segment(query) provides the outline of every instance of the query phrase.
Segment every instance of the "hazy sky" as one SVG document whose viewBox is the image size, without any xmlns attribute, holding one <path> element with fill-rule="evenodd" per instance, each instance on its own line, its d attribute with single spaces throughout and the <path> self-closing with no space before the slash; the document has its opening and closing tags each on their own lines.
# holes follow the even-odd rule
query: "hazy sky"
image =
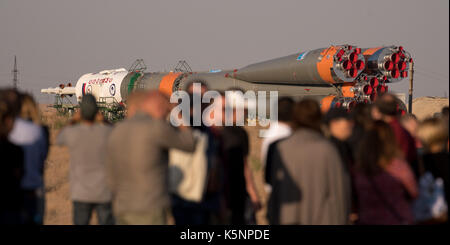
<svg viewBox="0 0 450 245">
<path fill-rule="evenodd" d="M 311 1 L 291 0 L 178 0 L 120 0 L 0 0 L 0 87 L 11 85 L 13 58 L 17 54 L 19 71 L 19 88 L 31 91 L 40 102 L 52 101 L 54 97 L 38 93 L 41 88 L 53 87 L 62 82 L 76 82 L 82 74 L 121 67 L 128 68 L 135 59 L 143 58 L 150 71 L 171 70 L 180 59 L 186 60 L 194 70 L 205 70 L 215 68 L 239 68 L 248 64 L 311 49 L 326 47 L 333 44 L 353 44 L 362 47 L 372 47 L 382 45 L 401 45 L 414 56 L 416 72 L 414 96 L 449 96 L 449 0 L 338 0 L 315 0 Z M 392 91 L 407 93 L 409 81 L 404 80 L 389 87 Z"/>
</svg>

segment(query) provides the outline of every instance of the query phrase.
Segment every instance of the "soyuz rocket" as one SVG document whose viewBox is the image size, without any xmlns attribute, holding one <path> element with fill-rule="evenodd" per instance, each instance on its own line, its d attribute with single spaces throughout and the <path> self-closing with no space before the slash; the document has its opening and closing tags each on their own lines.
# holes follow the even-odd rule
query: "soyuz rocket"
<svg viewBox="0 0 450 245">
<path fill-rule="evenodd" d="M 205 72 L 146 72 L 138 70 L 129 71 L 125 69 L 106 70 L 96 73 L 89 73 L 81 76 L 74 87 L 62 85 L 55 88 L 41 89 L 42 93 L 62 95 L 75 95 L 78 102 L 87 93 L 93 94 L 100 102 L 126 104 L 129 94 L 137 90 L 150 90 L 157 89 L 169 95 L 176 91 L 185 90 L 194 81 L 202 81 L 211 90 L 222 91 L 239 89 L 243 91 L 278 91 L 279 96 L 287 96 L 297 98 L 310 97 L 318 100 L 323 111 L 336 107 L 350 109 L 358 103 L 371 103 L 380 95 L 387 92 L 389 83 L 399 82 L 408 76 L 409 64 L 412 60 L 411 55 L 400 46 L 388 46 L 372 48 L 361 48 L 350 45 L 338 45 L 298 53 L 249 65 L 239 69 L 227 70 L 213 70 Z"/>
</svg>

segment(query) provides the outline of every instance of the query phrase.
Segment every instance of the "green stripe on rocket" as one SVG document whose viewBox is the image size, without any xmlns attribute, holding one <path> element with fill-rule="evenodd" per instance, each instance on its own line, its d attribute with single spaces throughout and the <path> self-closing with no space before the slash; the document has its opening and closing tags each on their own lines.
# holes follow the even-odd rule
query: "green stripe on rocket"
<svg viewBox="0 0 450 245">
<path fill-rule="evenodd" d="M 136 80 L 142 75 L 139 73 L 135 73 L 130 79 L 130 83 L 128 85 L 128 93 L 131 93 L 134 87 Z"/>
</svg>

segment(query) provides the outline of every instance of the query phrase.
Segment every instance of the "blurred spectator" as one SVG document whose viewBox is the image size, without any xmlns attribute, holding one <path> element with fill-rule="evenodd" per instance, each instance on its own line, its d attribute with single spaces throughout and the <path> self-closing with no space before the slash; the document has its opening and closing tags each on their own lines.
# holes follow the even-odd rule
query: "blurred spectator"
<svg viewBox="0 0 450 245">
<path fill-rule="evenodd" d="M 372 110 L 372 117 L 376 120 L 382 120 L 390 125 L 394 133 L 397 144 L 400 148 L 406 161 L 409 163 L 416 177 L 419 177 L 418 160 L 416 144 L 414 138 L 410 135 L 406 129 L 402 127 L 397 116 L 398 114 L 399 105 L 395 96 L 389 93 L 386 93 L 376 100 L 375 105 Z"/>
<path fill-rule="evenodd" d="M 409 165 L 402 159 L 401 154 L 395 143 L 395 136 L 392 129 L 387 123 L 380 121 L 376 121 L 371 129 L 363 138 L 357 154 L 356 163 L 353 173 L 353 180 L 358 200 L 358 224 L 392 225 L 397 224 L 413 224 L 413 218 L 411 206 L 412 200 L 417 197 L 418 191 L 416 181 Z"/>
<path fill-rule="evenodd" d="M 40 112 L 38 106 L 31 95 L 27 94 L 22 94 L 21 97 L 21 101 L 22 106 L 20 116 L 23 119 L 32 122 L 37 125 L 40 125 L 43 129 L 47 144 L 47 150 L 49 147 L 49 130 L 47 126 L 42 123 Z"/>
<path fill-rule="evenodd" d="M 353 109 L 351 112 L 351 116 L 354 123 L 352 134 L 348 140 L 350 144 L 354 151 L 355 153 L 360 141 L 365 133 L 365 132 L 369 130 L 373 122 L 372 116 L 371 115 L 372 105 L 370 104 L 362 103 L 358 103 Z"/>
<path fill-rule="evenodd" d="M 219 145 L 216 136 L 212 133 L 211 128 L 206 127 L 202 122 L 200 126 L 193 126 L 193 115 L 195 109 L 193 105 L 194 96 L 201 96 L 208 90 L 202 81 L 194 81 L 198 84 L 200 93 L 196 94 L 192 83 L 188 87 L 190 106 L 190 124 L 197 141 L 195 153 L 186 153 L 172 148 L 169 153 L 169 158 L 170 162 L 169 167 L 169 179 L 174 193 L 172 196 L 172 211 L 176 225 L 198 225 L 211 224 L 213 217 L 217 217 L 220 210 L 220 201 L 221 187 L 223 175 L 219 161 Z M 200 113 L 203 113 L 205 106 L 200 106 Z"/>
<path fill-rule="evenodd" d="M 134 116 L 117 124 L 111 133 L 106 150 L 109 154 L 107 162 L 109 183 L 113 194 L 113 210 L 117 223 L 122 225 L 129 224 L 166 224 L 169 213 L 170 203 L 168 188 L 168 149 L 173 148 L 190 152 L 195 151 L 195 142 L 191 131 L 181 125 L 178 130 L 163 120 L 168 116 L 170 105 L 168 99 L 165 95 L 157 91 L 150 91 Z"/>
<path fill-rule="evenodd" d="M 289 97 L 281 97 L 278 101 L 278 123 L 271 123 L 269 128 L 264 136 L 261 147 L 261 161 L 264 171 L 265 169 L 266 183 L 266 191 L 270 193 L 271 187 L 267 180 L 272 167 L 267 165 L 266 158 L 270 145 L 275 142 L 287 137 L 291 135 L 292 131 L 292 122 L 293 108 L 295 104 L 294 100 Z"/>
<path fill-rule="evenodd" d="M 11 109 L 11 107 L 3 97 L 3 91 L 0 91 L 0 154 L 2 158 L 0 166 L 0 185 L 2 196 L 2 200 L 0 203 L 0 224 L 22 224 L 21 213 L 23 206 L 23 194 L 21 188 L 21 179 L 23 176 L 24 168 L 23 157 L 23 152 L 21 148 L 15 145 L 8 140 L 8 135 L 12 129 L 14 124 L 14 114 Z"/>
<path fill-rule="evenodd" d="M 222 97 L 223 106 L 222 110 L 223 114 L 222 118 L 224 121 L 226 117 L 232 116 L 233 126 L 227 126 L 223 127 L 221 132 L 222 144 L 222 157 L 226 173 L 226 178 L 225 182 L 227 205 L 231 213 L 231 219 L 230 223 L 234 225 L 247 223 L 245 215 L 246 211 L 246 203 L 249 197 L 254 212 L 258 211 L 261 207 L 261 205 L 254 182 L 251 169 L 248 162 L 249 148 L 249 140 L 248 135 L 244 128 L 236 125 L 240 119 L 237 111 L 242 109 L 245 115 L 246 106 L 240 102 L 235 104 L 231 101 L 243 101 L 238 92 L 234 92 L 232 97 Z M 224 115 L 228 106 L 232 111 L 231 115 Z"/>
<path fill-rule="evenodd" d="M 400 122 L 401 124 L 408 132 L 413 138 L 414 139 L 416 144 L 416 147 L 418 150 L 423 147 L 422 146 L 420 140 L 418 140 L 417 135 L 417 131 L 419 123 L 416 116 L 413 114 L 412 114 L 409 113 L 402 116 L 401 115 Z"/>
<path fill-rule="evenodd" d="M 81 122 L 81 114 L 79 109 L 77 110 L 75 110 L 74 113 L 69 122 L 68 125 L 73 125 L 77 124 Z"/>
<path fill-rule="evenodd" d="M 434 178 L 443 178 L 445 195 L 447 205 L 450 204 L 449 200 L 450 194 L 450 187 L 449 154 L 446 149 L 446 145 L 448 141 L 448 127 L 443 119 L 433 118 L 427 118 L 419 126 L 417 134 L 424 147 L 423 163 L 424 171 L 430 172 Z"/>
<path fill-rule="evenodd" d="M 147 93 L 148 92 L 139 90 L 140 91 L 135 91 L 130 94 L 128 99 L 127 100 L 126 105 L 127 103 L 127 113 L 126 117 L 129 118 L 133 117 L 136 113 L 140 104 L 144 101 L 147 96 Z"/>
<path fill-rule="evenodd" d="M 447 106 L 445 107 L 443 107 L 441 111 L 441 114 L 444 119 L 445 120 L 446 120 L 448 124 L 449 120 L 449 107 Z"/>
<path fill-rule="evenodd" d="M 350 116 L 346 110 L 341 108 L 331 108 L 325 116 L 325 121 L 331 142 L 333 142 L 337 149 L 339 153 L 344 164 L 345 169 L 348 171 L 354 162 L 353 154 L 352 149 L 348 141 L 352 134 L 354 124 Z"/>
<path fill-rule="evenodd" d="M 261 161 L 264 166 L 266 163 L 266 157 L 268 148 L 270 144 L 280 139 L 285 138 L 291 135 L 292 131 L 292 120 L 293 108 L 295 104 L 294 100 L 289 97 L 281 97 L 278 101 L 278 123 L 271 123 L 269 128 L 264 136 L 262 143 L 261 150 Z"/>
<path fill-rule="evenodd" d="M 9 135 L 9 140 L 13 143 L 21 147 L 24 153 L 24 175 L 21 182 L 24 195 L 24 222 L 27 224 L 43 224 L 44 212 L 44 185 L 43 176 L 44 164 L 48 151 L 48 144 L 45 132 L 41 126 L 29 121 L 29 118 L 21 118 L 22 104 L 21 94 L 16 90 L 13 89 L 3 90 L 3 97 L 10 106 L 15 117 L 13 128 Z M 39 110 L 34 105 L 33 110 Z"/>
<path fill-rule="evenodd" d="M 71 197 L 73 204 L 73 224 L 78 225 L 88 225 L 94 210 L 96 211 L 99 225 L 110 225 L 114 224 L 111 205 L 111 192 L 106 181 L 106 175 L 105 150 L 108 136 L 111 130 L 111 128 L 96 121 L 98 110 L 95 97 L 89 94 L 82 97 L 80 104 L 81 123 L 66 127 L 59 134 L 56 141 L 56 145 L 63 145 L 69 147 L 70 157 L 70 173 Z"/>
<path fill-rule="evenodd" d="M 447 130 L 448 128 L 449 126 L 449 107 L 447 106 L 443 108 L 442 108 L 441 112 L 443 120 L 444 118 L 445 124 L 447 127 Z M 448 139 L 447 143 L 447 147 L 446 145 L 447 152 L 449 152 L 450 146 L 450 142 Z M 448 129 L 447 131 L 448 134 L 449 131 Z"/>
<path fill-rule="evenodd" d="M 41 122 L 41 118 L 40 111 L 36 103 L 31 95 L 27 94 L 20 94 L 21 104 L 21 110 L 20 117 L 25 120 L 32 122 L 36 125 L 40 126 L 42 128 L 43 134 L 45 138 L 46 145 L 45 149 L 46 149 L 45 155 L 47 156 L 50 145 L 50 141 L 49 128 Z M 41 188 L 39 191 L 37 207 L 38 212 L 42 218 L 45 210 L 45 189 Z M 43 176 L 43 168 L 41 173 Z"/>
<path fill-rule="evenodd" d="M 320 132 L 321 111 L 317 101 L 305 99 L 294 105 L 294 119 L 296 129 L 291 136 L 277 143 L 274 151 L 268 153 L 267 162 L 272 165 L 271 177 L 272 189 L 268 205 L 268 219 L 270 224 L 275 225 L 281 224 L 298 225 L 340 225 L 347 224 L 350 207 L 350 182 L 348 173 L 344 169 L 343 164 L 336 149 Z"/>
</svg>

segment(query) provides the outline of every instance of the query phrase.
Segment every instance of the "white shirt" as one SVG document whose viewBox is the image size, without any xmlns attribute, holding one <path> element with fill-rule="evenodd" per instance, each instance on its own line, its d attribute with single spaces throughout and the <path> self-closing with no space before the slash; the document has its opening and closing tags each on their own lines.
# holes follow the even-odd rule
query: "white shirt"
<svg viewBox="0 0 450 245">
<path fill-rule="evenodd" d="M 272 143 L 283 138 L 285 138 L 291 135 L 292 131 L 291 127 L 287 125 L 288 124 L 281 122 L 277 122 L 279 123 L 270 123 L 270 127 L 269 128 L 264 136 L 265 137 L 262 143 L 261 150 L 261 162 L 264 169 L 266 165 L 266 160 L 268 148 Z"/>
<path fill-rule="evenodd" d="M 14 122 L 13 128 L 9 135 L 9 140 L 13 143 L 17 145 L 28 145 L 32 144 L 39 139 L 42 135 L 42 128 L 37 125 L 31 122 L 24 120 L 20 118 L 16 118 Z"/>
<path fill-rule="evenodd" d="M 45 160 L 47 156 L 47 141 L 43 129 L 39 126 L 33 123 L 16 117 L 14 124 L 13 129 L 9 135 L 9 141 L 23 148 L 24 154 L 24 166 L 25 172 L 21 184 L 23 189 L 32 190 L 43 187 L 43 178 L 42 174 Z"/>
</svg>

